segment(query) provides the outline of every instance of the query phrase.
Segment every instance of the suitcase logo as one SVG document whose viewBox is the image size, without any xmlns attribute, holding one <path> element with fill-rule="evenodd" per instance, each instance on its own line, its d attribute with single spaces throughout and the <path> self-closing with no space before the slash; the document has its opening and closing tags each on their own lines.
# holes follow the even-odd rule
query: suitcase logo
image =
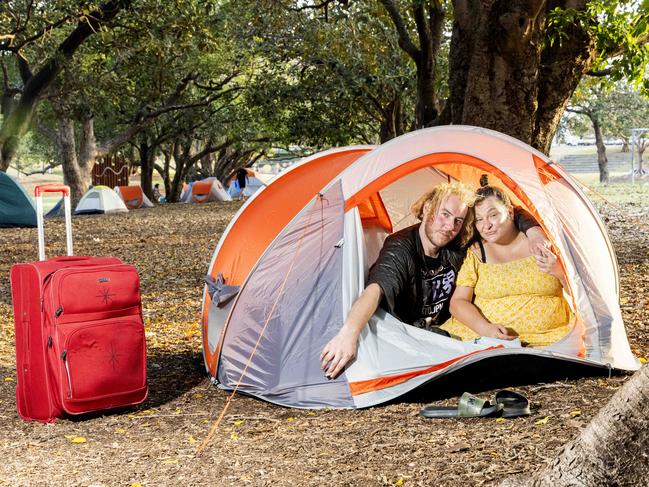
<svg viewBox="0 0 649 487">
<path fill-rule="evenodd" d="M 110 347 L 109 361 L 113 369 L 113 370 L 117 370 L 117 366 L 119 365 L 119 357 L 120 355 L 115 347 L 114 342 L 111 342 Z"/>
</svg>

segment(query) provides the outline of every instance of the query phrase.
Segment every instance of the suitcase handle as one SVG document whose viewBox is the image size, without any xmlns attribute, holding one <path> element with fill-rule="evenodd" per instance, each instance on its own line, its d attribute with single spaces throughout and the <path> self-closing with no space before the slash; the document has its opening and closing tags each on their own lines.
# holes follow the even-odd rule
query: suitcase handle
<svg viewBox="0 0 649 487">
<path fill-rule="evenodd" d="M 67 185 L 51 184 L 36 186 L 34 191 L 36 199 L 36 207 L 39 251 L 39 261 L 45 261 L 45 245 L 44 228 L 43 205 L 42 194 L 50 192 L 59 193 L 63 193 L 64 203 L 64 209 L 66 229 L 66 239 L 67 255 L 72 256 L 73 252 L 71 221 L 70 196 L 70 189 Z"/>
<path fill-rule="evenodd" d="M 35 187 L 35 197 L 40 197 L 44 193 L 48 192 L 59 193 L 63 193 L 64 196 L 70 196 L 70 189 L 67 185 L 48 184 L 45 185 L 40 185 Z"/>
</svg>

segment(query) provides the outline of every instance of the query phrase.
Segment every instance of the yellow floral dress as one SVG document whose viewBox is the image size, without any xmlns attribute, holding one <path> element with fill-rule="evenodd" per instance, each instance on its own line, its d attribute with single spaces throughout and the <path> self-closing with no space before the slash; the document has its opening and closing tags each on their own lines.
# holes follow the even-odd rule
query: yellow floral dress
<svg viewBox="0 0 649 487">
<path fill-rule="evenodd" d="M 531 346 L 547 346 L 559 340 L 570 331 L 572 324 L 571 312 L 563 296 L 561 283 L 556 278 L 541 271 L 538 267 L 533 256 L 504 263 L 483 263 L 470 249 L 457 276 L 456 286 L 474 287 L 474 303 L 489 322 L 502 324 L 515 330 L 520 336 L 521 341 Z M 453 317 L 440 327 L 463 340 L 470 340 L 479 336 L 475 332 Z"/>
</svg>

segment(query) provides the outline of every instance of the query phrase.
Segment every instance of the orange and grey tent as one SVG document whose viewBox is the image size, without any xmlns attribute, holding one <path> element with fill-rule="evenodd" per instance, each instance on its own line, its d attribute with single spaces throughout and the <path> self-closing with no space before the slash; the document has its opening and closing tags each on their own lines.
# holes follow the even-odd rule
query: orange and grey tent
<svg viewBox="0 0 649 487">
<path fill-rule="evenodd" d="M 603 224 L 594 209 L 572 178 L 543 154 L 513 138 L 489 130 L 464 126 L 449 126 L 421 130 L 400 137 L 378 147 L 351 147 L 327 151 L 310 157 L 289 168 L 242 206 L 220 239 L 210 265 L 204 295 L 202 321 L 204 362 L 217 385 L 290 407 L 366 407 L 392 400 L 423 384 L 486 359 L 504 357 L 532 357 L 628 370 L 638 369 L 639 363 L 630 351 L 619 306 L 619 281 L 615 255 Z M 360 335 L 356 360 L 335 380 L 328 380 L 320 370 L 319 355 L 325 344 L 338 332 L 352 304 L 364 288 L 368 269 L 375 259 L 386 235 L 417 222 L 407 210 L 419 195 L 442 181 L 460 180 L 475 187 L 484 172 L 538 220 L 557 252 L 566 274 L 568 299 L 576 320 L 572 330 L 558 342 L 543 348 L 491 346 L 482 342 L 463 342 L 405 324 L 379 309 Z"/>
<path fill-rule="evenodd" d="M 231 197 L 216 177 L 210 177 L 203 180 L 192 182 L 186 187 L 180 197 L 180 201 L 186 203 L 204 203 L 218 201 L 231 201 Z"/>
<path fill-rule="evenodd" d="M 153 204 L 144 193 L 140 185 L 130 185 L 128 186 L 116 186 L 114 189 L 129 210 L 143 208 L 152 208 Z"/>
</svg>

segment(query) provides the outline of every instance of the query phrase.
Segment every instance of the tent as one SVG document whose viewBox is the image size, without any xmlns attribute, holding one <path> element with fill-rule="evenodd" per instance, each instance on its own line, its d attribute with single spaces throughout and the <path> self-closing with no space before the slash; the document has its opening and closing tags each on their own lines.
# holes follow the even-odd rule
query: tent
<svg viewBox="0 0 649 487">
<path fill-rule="evenodd" d="M 105 214 L 123 212 L 127 212 L 128 209 L 122 200 L 114 190 L 106 186 L 99 185 L 93 187 L 86 192 L 77 205 L 74 213 L 75 215 L 84 214 Z"/>
<path fill-rule="evenodd" d="M 115 186 L 114 190 L 119 196 L 129 210 L 143 208 L 152 208 L 153 204 L 144 193 L 140 185 L 130 185 L 128 186 Z"/>
<path fill-rule="evenodd" d="M 490 130 L 465 126 L 448 126 L 420 130 L 398 137 L 378 147 L 350 147 L 316 154 L 289 168 L 243 205 L 221 237 L 209 266 L 202 311 L 203 350 L 206 369 L 220 388 L 242 392 L 284 406 L 354 408 L 371 406 L 397 398 L 410 390 L 485 359 L 532 358 L 567 365 L 562 361 L 634 371 L 640 364 L 630 351 L 618 302 L 619 284 L 616 258 L 605 229 L 593 206 L 566 172 L 540 152 L 515 139 Z M 537 219 L 553 245 L 566 272 L 569 303 L 576 317 L 572 330 L 559 341 L 545 348 L 513 348 L 455 340 L 405 324 L 379 308 L 360 336 L 356 360 L 335 380 L 327 380 L 320 369 L 319 354 L 326 343 L 338 332 L 353 302 L 364 288 L 365 279 L 386 235 L 414 223 L 407 209 L 420 194 L 441 181 L 460 180 L 477 187 L 480 175 L 485 173 Z"/>
<path fill-rule="evenodd" d="M 5 172 L 0 171 L 0 227 L 36 227 L 37 223 L 35 206 L 33 201 L 17 180 Z"/>
<path fill-rule="evenodd" d="M 232 198 L 242 196 L 245 198 L 249 197 L 255 193 L 260 189 L 266 186 L 262 176 L 258 173 L 250 168 L 246 168 L 247 177 L 246 182 L 246 186 L 242 192 L 240 188 L 235 174 L 230 180 L 228 188 L 228 192 Z"/>
<path fill-rule="evenodd" d="M 186 203 L 202 203 L 218 201 L 229 201 L 233 200 L 217 178 L 213 177 L 209 177 L 200 181 L 195 181 L 188 184 L 181 195 L 180 201 Z"/>
</svg>

